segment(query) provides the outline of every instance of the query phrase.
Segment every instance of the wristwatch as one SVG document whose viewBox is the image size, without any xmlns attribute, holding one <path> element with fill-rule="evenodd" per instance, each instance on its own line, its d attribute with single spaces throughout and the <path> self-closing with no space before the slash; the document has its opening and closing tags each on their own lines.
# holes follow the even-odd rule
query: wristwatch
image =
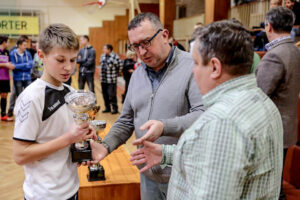
<svg viewBox="0 0 300 200">
<path fill-rule="evenodd" d="M 103 141 L 100 143 L 107 149 L 108 153 L 110 153 L 110 149 L 108 145 L 108 144 Z"/>
</svg>

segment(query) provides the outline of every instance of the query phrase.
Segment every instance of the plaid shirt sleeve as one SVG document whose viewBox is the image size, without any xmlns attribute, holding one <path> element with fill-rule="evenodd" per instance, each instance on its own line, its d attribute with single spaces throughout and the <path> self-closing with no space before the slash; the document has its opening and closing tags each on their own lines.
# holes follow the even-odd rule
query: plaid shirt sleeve
<svg viewBox="0 0 300 200">
<path fill-rule="evenodd" d="M 173 161 L 173 165 L 172 176 L 179 177 L 179 178 L 170 183 L 169 187 L 172 191 L 168 193 L 168 196 L 171 192 L 174 199 L 216 200 L 217 199 L 239 199 L 243 191 L 240 186 L 243 182 L 247 172 L 248 156 L 252 156 L 246 149 L 254 146 L 248 138 L 244 138 L 243 135 L 237 126 L 233 121 L 226 119 L 221 120 L 213 120 L 199 130 L 188 130 L 192 133 L 184 135 L 186 136 L 180 142 Z M 185 176 L 185 180 L 181 178 Z M 181 188 L 186 188 L 183 190 L 179 189 Z"/>
</svg>

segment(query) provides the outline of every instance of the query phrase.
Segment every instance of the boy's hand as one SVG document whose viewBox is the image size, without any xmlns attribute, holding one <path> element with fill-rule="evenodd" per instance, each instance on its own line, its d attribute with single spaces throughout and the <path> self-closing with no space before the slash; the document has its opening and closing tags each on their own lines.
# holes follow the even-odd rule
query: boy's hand
<svg viewBox="0 0 300 200">
<path fill-rule="evenodd" d="M 92 138 L 93 134 L 93 131 L 91 130 L 88 122 L 86 122 L 79 125 L 78 125 L 74 123 L 72 125 L 66 133 L 66 137 L 68 138 L 70 144 L 77 143 L 75 142 L 80 142 L 87 139 Z"/>
<path fill-rule="evenodd" d="M 10 62 L 6 64 L 6 67 L 11 70 L 15 69 L 15 66 Z"/>
</svg>

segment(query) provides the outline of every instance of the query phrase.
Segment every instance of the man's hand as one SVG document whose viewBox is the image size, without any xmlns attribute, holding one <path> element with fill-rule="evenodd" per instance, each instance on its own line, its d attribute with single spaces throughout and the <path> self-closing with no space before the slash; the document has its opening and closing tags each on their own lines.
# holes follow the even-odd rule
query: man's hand
<svg viewBox="0 0 300 200">
<path fill-rule="evenodd" d="M 142 172 L 142 173 L 154 166 L 160 164 L 162 157 L 162 145 L 160 144 L 155 144 L 151 142 L 145 141 L 143 143 L 144 147 L 139 149 L 131 154 L 131 156 L 130 160 L 134 166 L 135 165 L 143 164 L 147 163 L 146 166 L 141 169 L 140 172 Z"/>
<path fill-rule="evenodd" d="M 84 166 L 86 165 L 91 166 L 92 164 L 96 164 L 103 159 L 108 155 L 108 151 L 107 150 L 103 145 L 104 144 L 98 143 L 96 142 L 91 140 L 90 143 L 92 151 L 92 155 L 93 159 L 92 161 L 83 162 L 80 164 Z"/>
<path fill-rule="evenodd" d="M 163 123 L 161 121 L 155 120 L 150 120 L 148 121 L 140 127 L 140 130 L 144 131 L 144 130 L 148 129 L 147 133 L 142 137 L 132 142 L 133 145 L 142 145 L 142 144 L 145 140 L 153 142 L 154 141 L 160 137 L 163 131 L 164 127 Z"/>
</svg>

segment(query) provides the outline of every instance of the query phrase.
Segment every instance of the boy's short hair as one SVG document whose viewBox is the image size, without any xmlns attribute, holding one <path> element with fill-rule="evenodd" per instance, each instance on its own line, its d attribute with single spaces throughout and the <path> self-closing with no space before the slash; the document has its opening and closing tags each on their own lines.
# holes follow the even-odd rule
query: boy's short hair
<svg viewBox="0 0 300 200">
<path fill-rule="evenodd" d="M 60 23 L 56 23 L 58 24 L 52 24 L 50 25 L 40 33 L 39 38 L 39 49 L 40 49 L 46 54 L 47 54 L 55 47 L 59 47 L 64 49 L 75 50 L 79 50 L 79 43 L 77 37 L 77 36 L 73 31 L 72 29 L 65 25 Z"/>
<path fill-rule="evenodd" d="M 89 37 L 90 36 L 86 35 L 81 36 L 84 38 L 89 42 Z"/>
<path fill-rule="evenodd" d="M 113 51 L 113 46 L 110 44 L 106 44 L 106 46 L 105 44 L 106 48 L 110 50 L 111 51 Z"/>
<path fill-rule="evenodd" d="M 27 42 L 27 39 L 24 37 L 19 37 L 16 43 L 16 44 L 18 48 L 20 44 L 21 45 L 25 42 Z"/>
<path fill-rule="evenodd" d="M 227 20 L 222 21 L 214 22 L 205 27 L 202 27 L 197 33 L 197 40 L 198 44 L 197 50 L 201 56 L 203 61 L 203 65 L 207 65 L 210 60 L 214 57 L 218 58 L 222 64 L 224 69 L 228 74 L 233 75 L 242 75 L 249 74 L 250 72 L 253 61 L 253 45 L 250 33 L 243 27 L 237 23 Z"/>
<path fill-rule="evenodd" d="M 0 35 L 0 45 L 4 44 L 3 43 L 8 41 L 8 37 L 6 36 L 4 36 Z"/>
</svg>

